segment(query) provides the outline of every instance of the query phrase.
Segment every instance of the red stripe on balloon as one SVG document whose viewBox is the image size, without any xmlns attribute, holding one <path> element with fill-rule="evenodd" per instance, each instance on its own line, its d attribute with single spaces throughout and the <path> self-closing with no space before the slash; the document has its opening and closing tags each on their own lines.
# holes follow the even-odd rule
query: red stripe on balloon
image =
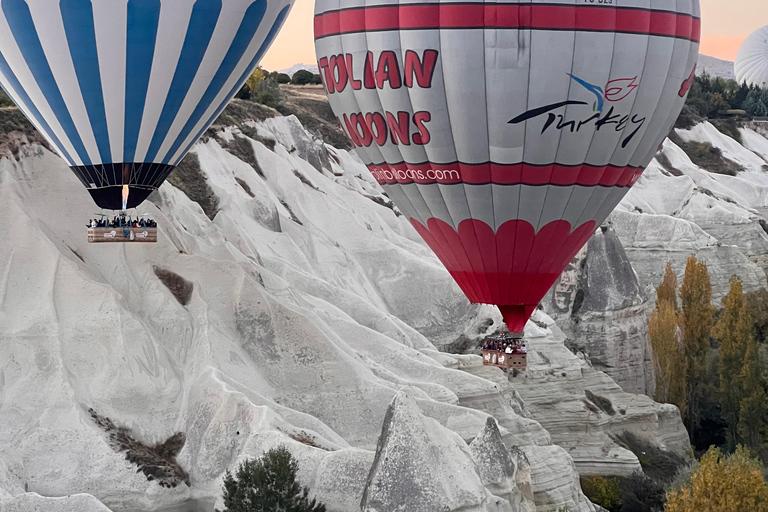
<svg viewBox="0 0 768 512">
<path fill-rule="evenodd" d="M 551 222 L 537 231 L 525 220 L 511 220 L 503 224 L 496 232 L 484 222 L 476 219 L 468 219 L 461 222 L 456 230 L 441 219 L 429 218 L 426 227 L 414 219 L 410 219 L 413 226 L 442 262 L 471 302 L 508 306 L 523 306 L 529 316 L 566 267 L 594 233 L 596 226 L 595 221 L 589 221 L 573 230 L 567 221 L 560 220 Z M 528 317 L 517 319 L 521 323 L 518 327 L 520 331 Z"/>
<path fill-rule="evenodd" d="M 541 166 L 526 164 L 498 164 L 494 163 L 474 164 L 464 164 L 456 162 L 448 164 L 425 163 L 421 164 L 389 164 L 369 165 L 368 169 L 380 184 L 431 184 L 435 183 L 452 184 L 464 183 L 477 185 L 488 184 L 514 185 L 518 184 L 533 185 L 553 185 L 568 186 L 572 185 L 591 186 L 632 186 L 643 172 L 643 168 L 631 166 L 624 167 L 611 165 L 597 166 L 587 164 L 577 165 L 566 165 L 556 164 Z"/>
<path fill-rule="evenodd" d="M 540 4 L 442 3 L 436 4 L 387 5 L 345 9 L 327 12 L 317 15 L 314 20 L 315 39 L 341 34 L 394 30 L 477 29 L 487 28 L 590 31 L 650 35 L 687 39 L 696 42 L 700 41 L 701 21 L 689 14 L 683 14 L 667 11 L 605 6 Z"/>
</svg>

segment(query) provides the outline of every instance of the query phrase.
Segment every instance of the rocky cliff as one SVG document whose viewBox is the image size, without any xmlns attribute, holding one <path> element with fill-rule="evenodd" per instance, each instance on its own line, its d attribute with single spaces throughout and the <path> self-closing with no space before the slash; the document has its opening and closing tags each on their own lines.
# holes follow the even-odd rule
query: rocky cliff
<svg viewBox="0 0 768 512">
<path fill-rule="evenodd" d="M 587 354 L 593 368 L 605 372 L 627 392 L 652 396 L 655 388 L 652 354 L 647 335 L 647 318 L 648 300 L 619 239 L 609 223 L 599 229 L 585 247 L 570 264 L 542 302 L 545 310 L 549 313 L 566 335 L 568 345 L 572 350 Z"/>
<path fill-rule="evenodd" d="M 409 477 L 408 495 L 429 507 L 440 497 L 449 510 L 590 511 L 594 508 L 580 492 L 577 473 L 624 474 L 639 467 L 637 457 L 611 440 L 615 432 L 639 432 L 651 443 L 683 454 L 685 433 L 674 408 L 623 392 L 610 378 L 567 350 L 563 334 L 543 312 L 526 328 L 531 339 L 530 370 L 510 379 L 498 370 L 483 367 L 478 355 L 451 356 L 435 349 L 461 337 L 472 340 L 501 326 L 496 309 L 469 305 L 447 273 L 353 155 L 323 144 L 305 131 L 295 117 L 241 117 L 223 125 L 195 148 L 185 164 L 185 182 L 165 183 L 144 209 L 160 224 L 159 242 L 154 245 L 88 245 L 84 225 L 95 211 L 86 192 L 60 159 L 38 144 L 25 144 L 23 135 L 7 142 L 10 150 L 0 163 L 0 440 L 0 509 L 18 511 L 78 506 L 82 510 L 157 509 L 192 498 L 217 499 L 224 470 L 282 443 L 300 460 L 300 478 L 331 511 L 390 510 L 404 498 L 392 489 Z M 89 412 L 91 408 L 145 446 L 160 446 L 178 432 L 186 441 L 173 459 L 189 480 L 167 488 L 141 474 Z M 404 453 L 453 469 L 426 483 L 399 469 Z M 614 415 L 595 407 L 589 396 L 607 397 L 617 411 Z"/>
<path fill-rule="evenodd" d="M 731 276 L 738 275 L 748 291 L 767 286 L 765 273 L 768 268 L 768 241 L 766 213 L 768 209 L 768 124 L 755 122 L 733 127 L 727 136 L 707 121 L 687 130 L 675 130 L 665 142 L 654 160 L 611 217 L 570 265 L 542 303 L 566 334 L 570 348 L 586 353 L 594 368 L 605 371 L 626 391 L 653 395 L 654 382 L 651 352 L 647 340 L 647 312 L 653 307 L 645 299 L 661 281 L 666 263 L 670 261 L 681 283 L 687 259 L 693 254 L 707 263 L 713 287 L 713 297 L 716 305 L 727 292 Z"/>
<path fill-rule="evenodd" d="M 765 171 L 768 163 L 768 140 L 751 126 L 738 129 L 730 136 L 720 132 L 710 123 L 704 122 L 688 130 L 674 130 L 671 140 L 666 140 L 660 152 L 610 218 L 612 223 L 643 286 L 659 284 L 668 260 L 681 279 L 687 259 L 692 253 L 707 263 L 713 287 L 713 297 L 717 303 L 728 292 L 728 282 L 733 274 L 740 277 L 747 291 L 766 286 L 765 270 L 768 266 L 768 236 L 762 226 L 766 224 L 763 212 L 768 206 L 768 175 Z M 741 143 L 731 136 L 738 136 Z"/>
<path fill-rule="evenodd" d="M 518 375 L 505 376 L 495 369 L 483 366 L 475 359 L 462 363 L 461 368 L 470 373 L 495 382 L 503 394 L 518 402 L 522 413 L 545 428 L 553 443 L 567 450 L 581 474 L 628 475 L 640 469 L 639 461 L 634 454 L 616 442 L 616 436 L 627 432 L 634 433 L 654 445 L 686 458 L 689 450 L 688 436 L 681 423 L 679 412 L 675 406 L 655 403 L 645 395 L 627 393 L 605 373 L 592 368 L 583 354 L 575 355 L 566 345 L 566 337 L 555 321 L 538 311 L 525 333 L 529 348 L 528 370 Z"/>
</svg>

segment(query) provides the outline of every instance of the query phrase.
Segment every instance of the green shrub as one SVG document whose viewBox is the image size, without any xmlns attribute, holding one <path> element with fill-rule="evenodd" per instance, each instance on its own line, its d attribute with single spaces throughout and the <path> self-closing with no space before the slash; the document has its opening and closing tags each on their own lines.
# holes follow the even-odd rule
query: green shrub
<svg viewBox="0 0 768 512">
<path fill-rule="evenodd" d="M 194 285 L 179 275 L 169 270 L 154 265 L 153 269 L 155 274 L 162 283 L 166 286 L 181 305 L 186 306 L 190 300 L 194 289 Z"/>
<path fill-rule="evenodd" d="M 272 73 L 269 76 L 259 81 L 251 92 L 250 100 L 273 108 L 277 108 L 283 101 L 283 99 L 277 78 Z"/>
<path fill-rule="evenodd" d="M 580 479 L 582 490 L 590 501 L 606 509 L 610 512 L 662 512 L 665 501 L 665 492 L 664 487 L 641 472 L 636 472 L 627 477 L 582 476 Z"/>
<path fill-rule="evenodd" d="M 621 495 L 620 482 L 619 478 L 615 477 L 591 476 L 583 476 L 580 478 L 582 490 L 587 497 L 594 503 L 603 507 L 611 512 L 620 512 L 622 503 Z"/>
<path fill-rule="evenodd" d="M 686 130 L 691 128 L 703 120 L 703 118 L 699 110 L 696 105 L 692 105 L 686 104 L 683 108 L 675 124 L 675 128 L 684 129 Z"/>
<path fill-rule="evenodd" d="M 589 390 L 585 390 L 586 399 L 596 406 L 601 410 L 607 414 L 611 416 L 616 415 L 612 402 L 608 398 L 595 394 Z"/>
<path fill-rule="evenodd" d="M 308 498 L 309 491 L 308 487 L 302 487 L 296 480 L 298 469 L 298 463 L 284 446 L 267 451 L 262 457 L 254 460 L 247 460 L 241 464 L 234 475 L 227 471 L 223 485 L 223 498 L 225 507 L 221 512 L 325 512 L 325 505 Z"/>
<path fill-rule="evenodd" d="M 313 77 L 313 73 L 309 71 L 303 69 L 294 73 L 291 79 L 291 83 L 295 85 L 307 85 L 312 83 Z"/>
<path fill-rule="evenodd" d="M 208 218 L 213 220 L 218 210 L 219 200 L 210 186 L 207 181 L 207 177 L 200 167 L 200 163 L 196 153 L 188 153 L 170 174 L 167 179 L 169 183 L 183 192 L 193 201 L 197 202 L 201 207 Z"/>
<path fill-rule="evenodd" d="M 683 176 L 683 173 L 672 165 L 669 159 L 664 153 L 660 151 L 656 154 L 655 159 L 664 170 L 668 173 L 674 176 Z"/>
<path fill-rule="evenodd" d="M 231 154 L 235 156 L 242 161 L 250 165 L 258 175 L 264 178 L 265 176 L 256 158 L 254 149 L 252 143 L 246 138 L 235 135 L 230 141 L 221 140 L 220 142 L 221 146 L 227 150 Z"/>
<path fill-rule="evenodd" d="M 714 173 L 735 176 L 744 170 L 741 166 L 723 156 L 721 150 L 706 142 L 685 141 L 673 131 L 669 135 L 669 139 L 682 149 L 686 153 L 693 163 L 703 169 Z"/>
<path fill-rule="evenodd" d="M 0 107 L 15 107 L 15 105 L 5 92 L 4 90 L 0 89 Z"/>
<path fill-rule="evenodd" d="M 654 512 L 663 510 L 663 507 L 666 500 L 665 491 L 661 484 L 651 479 L 641 472 L 635 472 L 631 476 L 620 479 L 621 499 L 621 504 L 620 512 Z"/>
<path fill-rule="evenodd" d="M 714 119 L 710 121 L 720 132 L 734 139 L 740 144 L 742 144 L 742 139 L 739 122 L 733 118 L 729 118 L 725 119 Z"/>
</svg>

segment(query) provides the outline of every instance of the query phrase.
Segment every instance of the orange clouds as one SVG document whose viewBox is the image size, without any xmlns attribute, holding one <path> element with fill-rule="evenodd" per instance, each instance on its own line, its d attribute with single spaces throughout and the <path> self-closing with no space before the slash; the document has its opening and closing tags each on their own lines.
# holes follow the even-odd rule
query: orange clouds
<svg viewBox="0 0 768 512">
<path fill-rule="evenodd" d="M 706 55 L 725 60 L 734 61 L 738 51 L 747 36 L 745 35 L 738 35 L 734 36 L 728 35 L 715 35 L 704 37 L 701 42 L 700 53 Z"/>
</svg>

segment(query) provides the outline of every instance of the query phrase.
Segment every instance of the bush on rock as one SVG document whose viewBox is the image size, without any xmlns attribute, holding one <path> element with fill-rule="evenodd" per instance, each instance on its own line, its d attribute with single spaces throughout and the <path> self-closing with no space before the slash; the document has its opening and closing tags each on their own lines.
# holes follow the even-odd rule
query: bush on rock
<svg viewBox="0 0 768 512">
<path fill-rule="evenodd" d="M 298 469 L 298 463 L 284 446 L 267 451 L 260 459 L 247 460 L 241 464 L 234 475 L 227 470 L 223 485 L 224 510 L 219 512 L 325 512 L 325 505 L 308 498 L 309 491 L 308 487 L 302 487 L 296 480 Z"/>
</svg>

